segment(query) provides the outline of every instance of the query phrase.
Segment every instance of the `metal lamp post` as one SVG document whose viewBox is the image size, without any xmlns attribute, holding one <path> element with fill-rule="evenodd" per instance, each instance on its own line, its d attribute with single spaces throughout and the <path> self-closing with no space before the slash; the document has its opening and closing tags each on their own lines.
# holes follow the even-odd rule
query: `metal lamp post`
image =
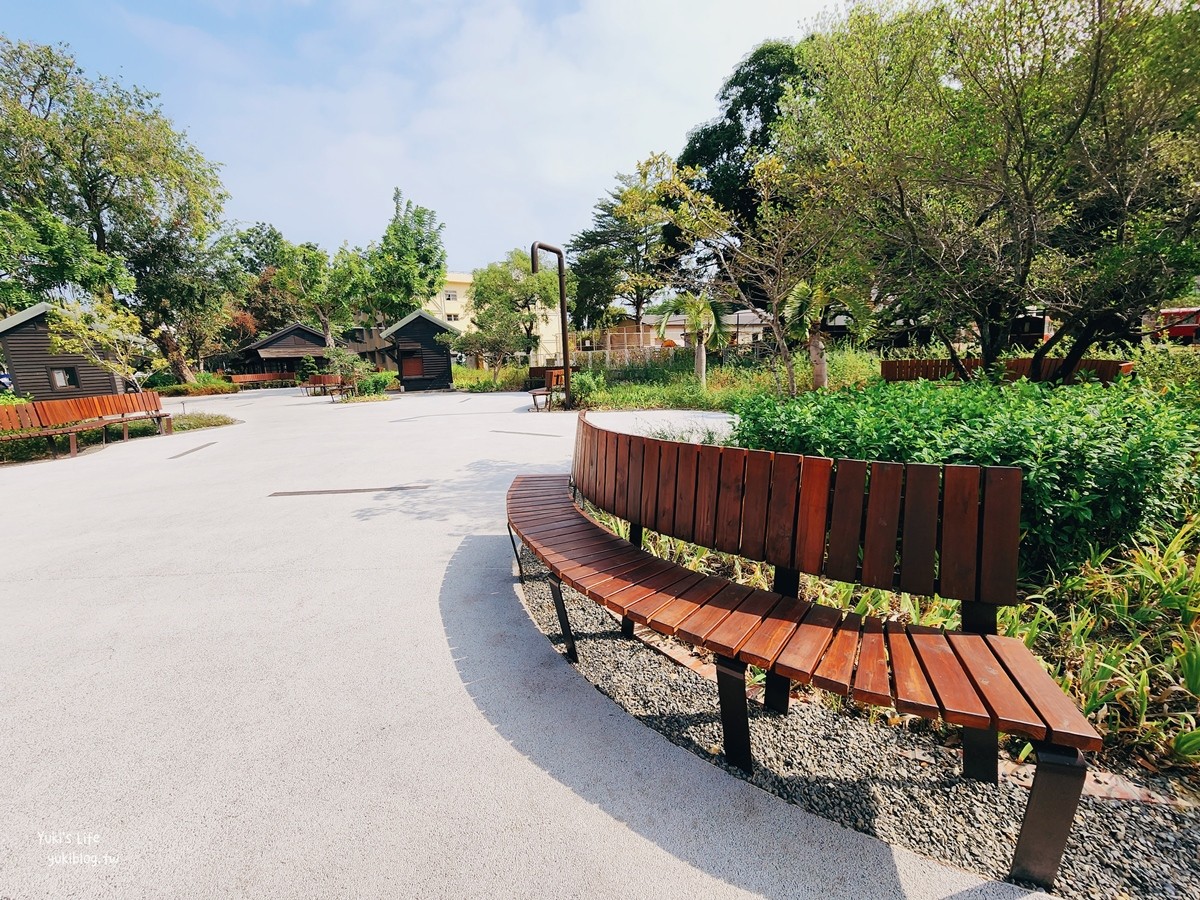
<svg viewBox="0 0 1200 900">
<path fill-rule="evenodd" d="M 564 409 L 570 409 L 573 405 L 571 386 L 571 362 L 569 352 L 568 319 L 566 292 L 566 278 L 565 255 L 561 248 L 536 240 L 531 246 L 530 254 L 531 260 L 531 270 L 534 275 L 540 271 L 538 253 L 540 249 L 555 254 L 558 260 L 558 270 L 562 348 L 564 368 Z"/>
</svg>

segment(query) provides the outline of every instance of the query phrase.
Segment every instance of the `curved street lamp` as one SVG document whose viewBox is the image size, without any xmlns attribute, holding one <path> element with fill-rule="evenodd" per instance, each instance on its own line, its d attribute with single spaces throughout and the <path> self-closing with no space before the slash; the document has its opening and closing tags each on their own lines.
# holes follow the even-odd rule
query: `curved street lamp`
<svg viewBox="0 0 1200 900">
<path fill-rule="evenodd" d="M 539 249 L 555 254 L 558 260 L 561 332 L 564 369 L 564 409 L 571 409 L 573 405 L 571 386 L 571 362 L 569 353 L 568 316 L 566 293 L 565 253 L 561 248 L 536 240 L 531 246 L 530 254 L 532 274 L 537 274 L 540 268 L 538 255 Z"/>
</svg>

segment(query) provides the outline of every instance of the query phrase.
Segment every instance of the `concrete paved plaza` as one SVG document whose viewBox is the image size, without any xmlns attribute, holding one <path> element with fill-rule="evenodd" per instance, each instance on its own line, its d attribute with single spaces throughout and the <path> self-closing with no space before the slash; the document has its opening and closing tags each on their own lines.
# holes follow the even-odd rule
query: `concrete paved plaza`
<svg viewBox="0 0 1200 900">
<path fill-rule="evenodd" d="M 529 413 L 527 395 L 406 395 L 382 404 L 338 405 L 291 390 L 187 400 L 187 410 L 213 410 L 245 420 L 236 426 L 132 441 L 70 460 L 0 468 L 0 897 L 882 897 L 1012 897 L 1024 892 L 975 878 L 809 816 L 676 747 L 620 710 L 574 672 L 535 628 L 521 607 L 504 520 L 504 490 L 517 472 L 566 470 L 573 444 L 574 415 Z"/>
</svg>

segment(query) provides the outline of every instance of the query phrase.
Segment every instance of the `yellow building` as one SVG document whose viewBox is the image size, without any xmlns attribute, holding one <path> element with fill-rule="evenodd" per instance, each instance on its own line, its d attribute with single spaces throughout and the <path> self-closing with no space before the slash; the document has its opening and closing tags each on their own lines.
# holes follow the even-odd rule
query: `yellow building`
<svg viewBox="0 0 1200 900">
<path fill-rule="evenodd" d="M 444 287 L 424 304 L 424 309 L 460 330 L 470 330 L 470 293 L 472 282 L 472 273 L 447 272 Z M 531 355 L 530 364 L 535 365 L 545 365 L 551 361 L 557 362 L 561 354 L 561 330 L 559 310 L 555 308 L 544 310 L 539 318 L 538 329 L 539 345 Z"/>
</svg>

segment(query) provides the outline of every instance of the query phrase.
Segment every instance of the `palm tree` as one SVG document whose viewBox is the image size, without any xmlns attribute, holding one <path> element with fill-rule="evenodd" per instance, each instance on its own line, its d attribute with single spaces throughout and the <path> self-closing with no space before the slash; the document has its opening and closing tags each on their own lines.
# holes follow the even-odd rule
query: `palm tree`
<svg viewBox="0 0 1200 900">
<path fill-rule="evenodd" d="M 724 305 L 710 297 L 688 293 L 680 293 L 668 300 L 661 309 L 662 317 L 659 324 L 659 337 L 665 337 L 669 319 L 680 314 L 685 319 L 684 334 L 693 337 L 695 348 L 695 373 L 702 389 L 706 389 L 707 359 L 707 349 L 718 349 L 728 342 L 728 330 L 722 318 L 725 311 Z"/>
<path fill-rule="evenodd" d="M 813 373 L 811 386 L 815 389 L 828 387 L 828 368 L 821 324 L 828 310 L 835 300 L 834 294 L 819 284 L 814 285 L 802 280 L 793 287 L 783 308 L 783 315 L 789 336 L 806 342 Z M 847 309 L 860 329 L 869 327 L 873 312 L 869 304 L 848 292 L 844 297 L 840 293 L 836 300 Z"/>
</svg>

